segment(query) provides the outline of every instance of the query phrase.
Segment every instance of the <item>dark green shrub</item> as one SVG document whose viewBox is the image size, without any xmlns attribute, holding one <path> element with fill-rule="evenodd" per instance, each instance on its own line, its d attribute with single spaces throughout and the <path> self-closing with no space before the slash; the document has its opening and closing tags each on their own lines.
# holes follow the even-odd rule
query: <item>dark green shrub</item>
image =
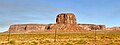
<svg viewBox="0 0 120 45">
<path fill-rule="evenodd" d="M 11 40 L 7 43 L 11 44 L 15 44 L 15 41 L 13 40 Z"/>
<path fill-rule="evenodd" d="M 50 41 L 49 40 L 45 40 L 44 43 L 50 43 Z"/>
<path fill-rule="evenodd" d="M 68 43 L 65 45 L 72 45 L 74 44 Z"/>
<path fill-rule="evenodd" d="M 39 44 L 35 41 L 32 41 L 31 43 L 32 45 L 36 45 Z"/>
</svg>

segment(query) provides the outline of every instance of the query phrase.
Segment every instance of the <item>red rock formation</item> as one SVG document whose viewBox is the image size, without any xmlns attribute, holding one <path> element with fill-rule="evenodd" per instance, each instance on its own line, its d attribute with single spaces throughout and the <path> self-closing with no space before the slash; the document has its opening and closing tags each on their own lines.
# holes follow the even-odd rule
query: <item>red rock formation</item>
<svg viewBox="0 0 120 45">
<path fill-rule="evenodd" d="M 58 15 L 56 19 L 56 23 L 59 24 L 76 24 L 76 18 L 74 14 L 70 13 L 62 13 Z"/>
<path fill-rule="evenodd" d="M 105 25 L 101 25 L 89 24 L 77 24 L 75 15 L 71 13 L 61 13 L 63 14 L 59 14 L 56 19 L 56 24 L 21 24 L 11 25 L 9 29 L 10 32 L 24 32 L 22 33 L 31 32 L 39 32 L 52 31 L 52 32 L 56 30 L 59 32 L 78 32 L 82 30 L 101 30 L 105 29 Z"/>
<path fill-rule="evenodd" d="M 111 28 L 106 28 L 106 30 L 120 30 L 120 27 L 109 27 Z"/>
<path fill-rule="evenodd" d="M 101 30 L 105 30 L 106 28 L 106 26 L 104 25 L 99 25 L 99 26 Z"/>
<path fill-rule="evenodd" d="M 48 25 L 42 24 L 14 24 L 16 25 L 11 25 L 9 29 L 11 33 L 12 32 L 30 32 L 35 31 L 33 32 L 41 31 L 45 31 L 47 26 Z"/>
<path fill-rule="evenodd" d="M 105 25 L 101 25 L 89 24 L 78 24 L 79 28 L 80 26 L 82 30 L 104 30 L 105 29 Z"/>
<path fill-rule="evenodd" d="M 52 32 L 56 30 L 58 31 L 56 32 L 79 32 L 81 28 L 79 26 L 72 24 L 57 24 L 53 26 L 51 26 L 50 31 L 52 31 Z"/>
</svg>

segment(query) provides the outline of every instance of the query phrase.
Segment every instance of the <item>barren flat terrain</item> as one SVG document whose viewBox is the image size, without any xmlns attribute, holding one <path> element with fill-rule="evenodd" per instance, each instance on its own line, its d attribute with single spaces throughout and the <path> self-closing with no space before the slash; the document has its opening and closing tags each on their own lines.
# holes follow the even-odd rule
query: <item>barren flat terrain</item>
<svg viewBox="0 0 120 45">
<path fill-rule="evenodd" d="M 95 31 L 85 31 L 81 32 L 57 32 L 56 35 L 56 43 L 55 40 L 55 36 L 54 32 L 48 32 L 34 33 L 30 33 L 22 34 L 24 33 L 20 34 L 14 33 L 13 35 L 13 32 L 10 36 L 9 38 L 9 35 L 10 34 L 2 33 L 0 35 L 0 45 L 95 45 L 93 44 L 100 45 L 120 45 L 120 31 L 96 31 L 96 33 L 95 35 Z M 9 39 L 10 37 L 10 41 L 8 41 L 8 37 Z"/>
</svg>

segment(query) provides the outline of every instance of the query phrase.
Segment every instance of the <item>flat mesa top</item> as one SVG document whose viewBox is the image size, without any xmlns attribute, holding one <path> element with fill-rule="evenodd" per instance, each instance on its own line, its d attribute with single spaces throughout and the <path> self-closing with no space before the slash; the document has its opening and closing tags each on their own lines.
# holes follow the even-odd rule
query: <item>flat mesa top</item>
<svg viewBox="0 0 120 45">
<path fill-rule="evenodd" d="M 67 15 L 75 15 L 72 13 L 62 13 L 58 15 L 64 14 Z"/>
</svg>

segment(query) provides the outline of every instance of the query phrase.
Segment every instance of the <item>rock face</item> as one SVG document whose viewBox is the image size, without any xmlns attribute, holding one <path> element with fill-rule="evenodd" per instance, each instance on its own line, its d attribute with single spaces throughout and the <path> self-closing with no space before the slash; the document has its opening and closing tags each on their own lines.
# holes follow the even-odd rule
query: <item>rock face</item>
<svg viewBox="0 0 120 45">
<path fill-rule="evenodd" d="M 32 32 L 45 31 L 48 25 L 44 24 L 14 24 L 16 25 L 11 25 L 9 29 L 11 33 L 12 32 Z"/>
<path fill-rule="evenodd" d="M 79 27 L 77 25 L 71 24 L 57 24 L 55 25 L 50 27 L 50 31 L 52 31 L 52 32 L 56 30 L 58 31 L 56 32 L 76 32 L 80 31 Z"/>
<path fill-rule="evenodd" d="M 120 27 L 109 27 L 111 28 L 106 28 L 106 30 L 120 30 Z"/>
<path fill-rule="evenodd" d="M 58 15 L 56 19 L 56 24 L 19 24 L 11 25 L 9 29 L 9 31 L 15 33 L 13 32 L 17 33 L 21 33 L 20 32 L 24 33 L 33 32 L 47 32 L 45 31 L 54 32 L 56 30 L 59 32 L 78 32 L 82 30 L 85 30 L 83 31 L 88 30 L 101 30 L 105 29 L 105 25 L 101 25 L 89 24 L 77 24 L 76 20 L 76 16 L 74 14 L 70 13 L 62 13 Z"/>
<path fill-rule="evenodd" d="M 104 30 L 106 28 L 105 25 L 101 25 L 89 24 L 79 24 L 78 23 L 79 27 L 81 27 L 82 30 Z"/>
<path fill-rule="evenodd" d="M 70 13 L 61 13 L 63 14 L 59 14 L 56 19 L 56 23 L 59 24 L 76 24 L 76 18 L 74 14 Z"/>
</svg>

